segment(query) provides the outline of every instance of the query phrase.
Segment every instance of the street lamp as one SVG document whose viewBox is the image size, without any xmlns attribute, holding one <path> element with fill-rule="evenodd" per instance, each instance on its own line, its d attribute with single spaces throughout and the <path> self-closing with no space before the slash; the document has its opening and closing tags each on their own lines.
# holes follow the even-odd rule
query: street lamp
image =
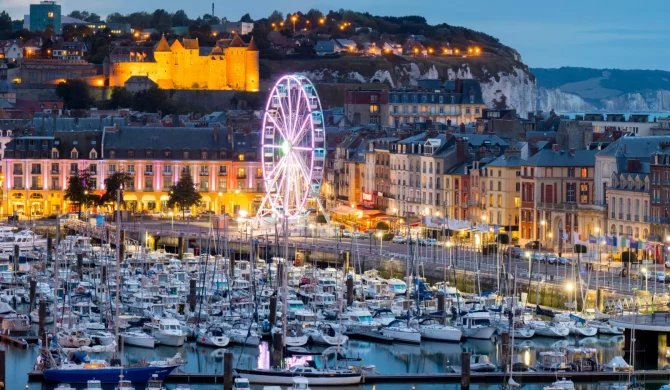
<svg viewBox="0 0 670 390">
<path fill-rule="evenodd" d="M 648 282 L 649 276 L 647 273 L 647 269 L 648 268 L 644 267 L 639 271 L 641 271 L 645 279 L 645 291 L 648 291 Z"/>
<path fill-rule="evenodd" d="M 291 19 L 293 23 L 293 28 L 295 34 L 296 28 L 296 24 L 297 18 L 294 14 Z"/>
<path fill-rule="evenodd" d="M 381 257 L 382 253 L 382 246 L 383 242 L 382 238 L 383 236 L 382 232 L 377 232 L 376 235 L 380 242 L 380 250 L 379 254 Z"/>
<path fill-rule="evenodd" d="M 174 231 L 174 214 L 172 210 L 171 212 L 170 210 L 169 215 L 171 218 L 171 231 Z"/>
</svg>

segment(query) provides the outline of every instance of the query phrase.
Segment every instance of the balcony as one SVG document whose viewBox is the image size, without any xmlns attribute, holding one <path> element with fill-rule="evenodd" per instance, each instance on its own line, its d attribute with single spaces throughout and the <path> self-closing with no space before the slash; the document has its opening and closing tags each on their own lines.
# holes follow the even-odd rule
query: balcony
<svg viewBox="0 0 670 390">
<path fill-rule="evenodd" d="M 202 171 L 202 169 L 199 173 L 200 176 L 209 176 L 209 172 L 207 171 Z"/>
<path fill-rule="evenodd" d="M 651 223 L 660 223 L 660 217 L 645 216 L 644 218 L 644 222 Z"/>
<path fill-rule="evenodd" d="M 242 175 L 239 175 L 239 174 L 235 177 L 238 179 L 246 179 L 247 177 L 247 175 L 246 174 Z"/>
<path fill-rule="evenodd" d="M 172 176 L 172 171 L 163 171 L 163 176 Z"/>
<path fill-rule="evenodd" d="M 144 191 L 145 192 L 153 192 L 154 190 L 153 186 L 145 186 Z"/>
<path fill-rule="evenodd" d="M 20 169 L 14 169 L 13 172 L 13 174 L 18 175 L 22 175 L 23 173 L 24 172 Z"/>
<path fill-rule="evenodd" d="M 153 176 L 153 171 L 145 171 L 144 174 L 146 176 Z"/>
<path fill-rule="evenodd" d="M 59 170 L 60 169 L 52 169 L 51 172 L 53 174 L 58 174 L 60 173 Z M 110 172 L 110 174 L 112 174 L 115 172 Z"/>
<path fill-rule="evenodd" d="M 71 170 L 69 171 L 70 175 L 76 175 L 78 174 L 78 170 Z"/>
<path fill-rule="evenodd" d="M 42 174 L 41 169 L 31 169 L 31 174 L 37 175 L 41 175 Z"/>
<path fill-rule="evenodd" d="M 576 211 L 578 207 L 579 206 L 575 203 L 538 203 L 538 208 L 541 209 L 549 210 L 564 211 Z"/>
<path fill-rule="evenodd" d="M 42 190 L 43 188 L 43 186 L 41 185 L 31 185 L 30 189 L 33 190 Z"/>
<path fill-rule="evenodd" d="M 15 190 L 23 190 L 26 188 L 22 185 L 18 185 L 16 184 L 12 186 L 12 189 Z"/>
<path fill-rule="evenodd" d="M 48 188 L 51 190 L 60 190 L 63 188 L 59 185 L 53 185 Z"/>
<path fill-rule="evenodd" d="M 631 214 L 626 214 L 626 220 L 629 221 L 631 220 Z"/>
<path fill-rule="evenodd" d="M 227 176 L 227 171 L 223 171 L 219 170 L 218 175 L 221 176 Z"/>
<path fill-rule="evenodd" d="M 474 199 L 471 198 L 467 200 L 467 205 L 470 206 L 475 206 L 477 205 L 477 201 Z"/>
</svg>

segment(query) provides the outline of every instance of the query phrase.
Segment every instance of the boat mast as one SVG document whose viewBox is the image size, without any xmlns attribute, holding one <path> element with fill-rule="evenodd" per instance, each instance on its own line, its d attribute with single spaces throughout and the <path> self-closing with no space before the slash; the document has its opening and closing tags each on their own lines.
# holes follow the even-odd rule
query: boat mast
<svg viewBox="0 0 670 390">
<path fill-rule="evenodd" d="M 54 317 L 54 323 L 53 338 L 57 333 L 57 320 L 56 316 L 57 310 L 58 293 L 59 283 L 59 258 L 58 249 L 60 238 L 60 206 L 56 206 L 56 243 L 54 246 L 54 274 L 55 283 L 54 292 L 54 308 L 52 314 Z M 43 346 L 48 349 L 48 345 Z M 48 250 L 52 250 L 49 247 Z"/>
<path fill-rule="evenodd" d="M 115 308 L 115 339 L 117 342 L 115 353 L 119 359 L 122 358 L 118 355 L 119 349 L 119 328 L 118 324 L 119 314 L 119 306 L 120 272 L 120 264 L 122 260 L 122 243 L 120 242 L 121 238 L 121 214 L 120 210 L 121 196 L 121 190 L 120 187 L 117 191 L 117 199 L 116 222 L 116 240 L 117 244 L 116 249 L 117 249 L 116 274 Z"/>
</svg>

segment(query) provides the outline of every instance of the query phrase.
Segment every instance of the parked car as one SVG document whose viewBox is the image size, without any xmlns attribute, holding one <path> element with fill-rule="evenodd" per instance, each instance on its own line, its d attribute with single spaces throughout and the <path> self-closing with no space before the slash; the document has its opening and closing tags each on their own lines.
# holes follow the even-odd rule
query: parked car
<svg viewBox="0 0 670 390">
<path fill-rule="evenodd" d="M 427 239 L 425 245 L 427 246 L 434 247 L 438 245 L 438 241 L 435 239 Z"/>
<path fill-rule="evenodd" d="M 201 211 L 198 213 L 198 217 L 207 217 L 215 215 L 215 212 L 211 210 L 203 210 L 205 211 Z"/>
<path fill-rule="evenodd" d="M 180 211 L 175 214 L 176 219 L 188 219 L 193 218 L 194 215 L 193 214 L 191 210 L 183 210 L 185 211 Z"/>
<path fill-rule="evenodd" d="M 557 260 L 559 265 L 571 265 L 571 260 L 567 258 L 563 257 L 559 257 Z"/>
<path fill-rule="evenodd" d="M 555 254 L 551 253 L 547 254 L 545 256 L 546 261 L 550 264 L 556 264 L 558 260 L 558 258 Z"/>
<path fill-rule="evenodd" d="M 405 243 L 405 238 L 402 236 L 394 236 L 392 240 L 390 240 L 394 243 L 402 244 Z"/>
<path fill-rule="evenodd" d="M 506 255 L 509 256 L 511 251 L 511 257 L 514 258 L 518 259 L 522 257 L 523 257 L 523 249 L 519 247 L 511 247 L 507 249 Z"/>
<path fill-rule="evenodd" d="M 427 245 L 426 240 L 427 239 L 422 238 L 418 238 L 418 244 L 421 246 L 425 246 Z"/>
<path fill-rule="evenodd" d="M 531 256 L 532 261 L 535 262 L 544 262 L 544 258 L 541 254 L 537 253 L 533 253 Z"/>
<path fill-rule="evenodd" d="M 657 271 L 651 273 L 654 275 L 650 276 L 650 279 L 655 280 L 658 282 L 665 283 L 666 281 L 666 275 L 664 271 Z"/>
<path fill-rule="evenodd" d="M 355 232 L 354 236 L 358 239 L 369 239 L 370 237 L 369 233 L 361 232 Z"/>
<path fill-rule="evenodd" d="M 525 244 L 525 248 L 528 249 L 534 249 L 532 250 L 540 249 L 540 242 L 536 240 L 534 241 L 529 241 L 529 242 Z"/>
<path fill-rule="evenodd" d="M 352 232 L 349 230 L 345 230 L 347 229 L 343 230 L 342 229 L 342 233 L 341 231 L 343 237 L 352 237 Z"/>
</svg>

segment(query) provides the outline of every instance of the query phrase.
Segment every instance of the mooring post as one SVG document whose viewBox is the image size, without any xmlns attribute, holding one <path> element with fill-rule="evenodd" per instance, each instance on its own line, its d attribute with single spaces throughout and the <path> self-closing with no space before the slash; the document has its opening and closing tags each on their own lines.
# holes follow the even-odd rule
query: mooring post
<svg viewBox="0 0 670 390">
<path fill-rule="evenodd" d="M 470 362 L 471 352 L 462 352 L 461 357 L 461 390 L 470 390 Z"/>
<path fill-rule="evenodd" d="M 177 242 L 178 258 L 181 260 L 183 260 L 184 250 L 184 237 L 182 233 L 180 233 L 178 237 Z"/>
<path fill-rule="evenodd" d="M 346 292 L 347 306 L 351 306 L 353 304 L 354 296 L 354 283 L 353 278 L 348 277 L 346 281 Z"/>
<path fill-rule="evenodd" d="M 19 271 L 19 264 L 20 248 L 18 244 L 17 243 L 14 247 L 13 261 L 14 271 L 15 273 Z"/>
<path fill-rule="evenodd" d="M 79 276 L 79 279 L 82 280 L 83 276 L 83 253 L 77 253 L 77 272 Z"/>
<path fill-rule="evenodd" d="M 281 367 L 283 359 L 283 336 L 281 332 L 273 333 L 273 345 L 272 362 L 274 367 Z"/>
<path fill-rule="evenodd" d="M 46 305 L 46 301 L 42 299 L 39 303 L 38 315 L 39 319 L 38 326 L 38 333 L 41 335 L 45 334 L 46 318 L 46 312 L 47 314 Z M 54 297 L 55 300 L 58 297 Z"/>
<path fill-rule="evenodd" d="M 196 279 L 190 279 L 189 300 L 190 308 L 191 312 L 195 312 L 196 302 L 196 295 L 197 297 L 196 288 Z"/>
<path fill-rule="evenodd" d="M 224 352 L 224 390 L 232 390 L 233 384 L 233 356 L 232 352 Z"/>
<path fill-rule="evenodd" d="M 513 363 L 510 358 L 509 352 L 510 350 L 510 333 L 506 331 L 501 333 L 501 337 L 502 345 L 501 343 L 502 359 L 502 363 L 503 361 L 502 367 L 503 373 L 509 372 L 510 368 Z"/>
<path fill-rule="evenodd" d="M 48 263 L 52 261 L 52 256 L 53 244 L 52 237 L 48 236 L 50 237 L 47 237 L 47 247 L 46 247 L 47 263 Z"/>
<path fill-rule="evenodd" d="M 6 360 L 6 351 L 4 347 L 0 348 L 0 384 L 1 382 L 3 384 L 2 388 L 4 389 L 6 385 L 6 368 L 5 364 Z"/>
<path fill-rule="evenodd" d="M 30 279 L 29 296 L 29 301 L 30 305 L 29 312 L 33 312 L 32 311 L 35 307 L 36 286 L 37 282 L 36 283 L 36 279 L 32 278 Z"/>
<path fill-rule="evenodd" d="M 269 317 L 270 327 L 274 326 L 276 322 L 276 318 L 277 300 L 277 296 L 273 294 L 270 298 L 269 305 Z"/>
</svg>

